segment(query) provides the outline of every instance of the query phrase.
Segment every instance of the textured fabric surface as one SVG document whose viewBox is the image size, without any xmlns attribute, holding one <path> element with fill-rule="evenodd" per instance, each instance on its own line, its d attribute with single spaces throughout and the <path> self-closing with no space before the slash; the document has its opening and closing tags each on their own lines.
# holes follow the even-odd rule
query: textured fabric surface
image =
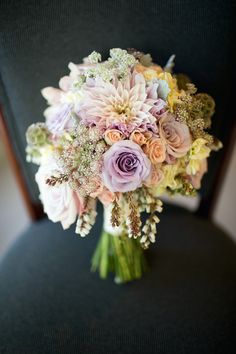
<svg viewBox="0 0 236 354">
<path fill-rule="evenodd" d="M 142 353 L 175 354 L 211 354 L 235 353 L 235 337 L 236 313 L 235 303 L 236 257 L 235 245 L 223 232 L 211 224 L 180 209 L 172 208 L 162 215 L 157 242 L 148 252 L 150 270 L 141 280 L 125 285 L 115 285 L 112 279 L 100 280 L 97 274 L 91 274 L 89 270 L 91 256 L 101 228 L 101 216 L 96 227 L 89 236 L 83 239 L 76 236 L 72 229 L 63 233 L 61 226 L 44 220 L 33 225 L 21 237 L 2 262 L 0 269 L 0 353 L 8 354 L 47 353 L 62 353 L 105 354 L 109 353 L 136 354 Z"/>
<path fill-rule="evenodd" d="M 200 0 L 196 1 L 186 0 L 156 0 L 152 1 L 144 0 L 88 0 L 84 1 L 78 0 L 24 0 L 20 1 L 0 0 L 0 86 L 1 92 L 0 97 L 9 126 L 13 143 L 34 201 L 38 199 L 38 190 L 34 180 L 35 166 L 25 163 L 25 139 L 24 134 L 27 126 L 32 122 L 43 120 L 42 112 L 46 108 L 46 104 L 40 94 L 40 89 L 49 85 L 57 85 L 59 78 L 68 72 L 66 67 L 69 61 L 79 62 L 94 49 L 106 55 L 111 47 L 135 47 L 146 52 L 152 53 L 155 61 L 163 65 L 172 53 L 176 53 L 176 72 L 186 72 L 201 90 L 209 93 L 216 99 L 217 111 L 214 121 L 214 131 L 225 143 L 232 123 L 235 118 L 233 100 L 235 77 L 235 70 L 231 70 L 236 60 L 234 50 L 235 15 L 236 3 L 232 0 Z M 222 156 L 222 152 L 211 157 L 209 176 L 204 181 L 203 195 L 208 195 L 213 185 L 214 178 L 217 173 Z"/>
</svg>

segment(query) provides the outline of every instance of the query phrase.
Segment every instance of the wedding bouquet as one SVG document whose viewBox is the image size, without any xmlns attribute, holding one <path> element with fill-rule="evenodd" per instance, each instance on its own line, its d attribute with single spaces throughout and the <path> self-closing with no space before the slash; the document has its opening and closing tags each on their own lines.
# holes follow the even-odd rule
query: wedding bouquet
<svg viewBox="0 0 236 354">
<path fill-rule="evenodd" d="M 27 160 L 39 165 L 36 178 L 45 212 L 53 222 L 60 222 L 65 230 L 75 223 L 75 232 L 83 237 L 89 233 L 96 220 L 96 204 L 98 200 L 104 205 L 104 227 L 92 260 L 92 270 L 98 270 L 103 279 L 112 271 L 115 275 L 115 281 L 124 282 L 139 278 L 147 268 L 143 249 L 147 249 L 151 243 L 155 242 L 156 226 L 159 221 L 158 213 L 162 212 L 162 203 L 159 197 L 166 193 L 193 196 L 200 187 L 202 176 L 207 170 L 207 159 L 211 151 L 219 148 L 221 143 L 207 132 L 210 127 L 215 105 L 214 100 L 206 93 L 197 93 L 197 89 L 186 75 L 172 75 L 173 55 L 164 68 L 153 63 L 151 56 L 133 49 L 126 50 L 118 49 L 110 49 L 110 56 L 107 61 L 102 61 L 99 52 L 92 52 L 81 65 L 69 64 L 70 74 L 61 78 L 59 82 L 59 88 L 47 87 L 41 91 L 49 106 L 44 113 L 47 122 L 32 124 L 27 131 Z M 146 218 L 141 218 L 142 213 L 146 213 Z"/>
</svg>

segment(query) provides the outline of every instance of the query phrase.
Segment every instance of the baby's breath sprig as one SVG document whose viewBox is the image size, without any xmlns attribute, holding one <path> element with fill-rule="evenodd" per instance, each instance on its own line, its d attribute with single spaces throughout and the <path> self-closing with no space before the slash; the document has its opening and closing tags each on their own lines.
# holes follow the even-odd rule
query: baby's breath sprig
<svg viewBox="0 0 236 354">
<path fill-rule="evenodd" d="M 129 73 L 131 68 L 137 61 L 135 57 L 131 54 L 126 51 L 119 48 L 114 48 L 110 50 L 110 57 L 105 61 L 100 63 L 94 67 L 88 70 L 85 75 L 89 78 L 92 77 L 96 78 L 100 77 L 103 81 L 110 82 L 116 75 L 120 79 L 124 79 Z M 99 61 L 100 57 L 99 58 L 99 53 L 94 52 L 88 57 L 90 62 L 95 63 L 95 64 Z"/>
<path fill-rule="evenodd" d="M 89 234 L 90 231 L 92 227 L 95 223 L 96 218 L 97 214 L 96 209 L 96 203 L 95 199 L 91 198 L 87 198 L 86 201 L 86 207 L 85 205 L 86 211 L 80 216 L 79 216 L 77 220 L 75 233 L 79 234 L 82 237 L 84 237 Z"/>
<path fill-rule="evenodd" d="M 79 123 L 73 132 L 73 137 L 72 141 L 63 141 L 62 146 L 55 152 L 58 164 L 60 168 L 69 178 L 70 187 L 79 192 L 81 196 L 86 197 L 96 189 L 96 185 L 95 180 L 100 178 L 102 156 L 106 150 L 106 146 L 101 136 L 101 133 L 95 128 L 89 128 Z"/>
<path fill-rule="evenodd" d="M 101 61 L 102 58 L 100 53 L 99 53 L 95 51 L 94 51 L 87 57 L 87 61 L 92 64 L 96 64 Z"/>
</svg>

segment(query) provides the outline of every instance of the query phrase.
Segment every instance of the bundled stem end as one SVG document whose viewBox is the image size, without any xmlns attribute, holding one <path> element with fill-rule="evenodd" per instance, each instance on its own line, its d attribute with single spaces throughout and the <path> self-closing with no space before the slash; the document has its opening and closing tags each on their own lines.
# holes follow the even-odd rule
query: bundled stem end
<svg viewBox="0 0 236 354">
<path fill-rule="evenodd" d="M 135 239 L 131 239 L 124 235 L 114 236 L 107 232 L 103 231 L 95 251 L 92 258 L 91 267 L 92 272 L 98 271 L 101 278 L 103 279 L 107 278 L 108 275 L 111 271 L 115 276 L 114 281 L 119 284 L 128 282 L 137 279 L 141 278 L 148 268 L 146 258 L 143 250 L 141 246 L 139 241 Z"/>
</svg>

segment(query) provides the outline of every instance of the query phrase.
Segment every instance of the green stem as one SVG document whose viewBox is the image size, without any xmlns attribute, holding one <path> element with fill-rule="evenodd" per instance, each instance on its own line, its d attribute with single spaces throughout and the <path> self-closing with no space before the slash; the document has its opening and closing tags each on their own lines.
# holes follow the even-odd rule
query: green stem
<svg viewBox="0 0 236 354">
<path fill-rule="evenodd" d="M 144 251 L 141 247 L 139 241 L 134 239 L 130 239 L 125 235 L 118 236 L 114 236 L 107 232 L 103 231 L 95 251 L 93 255 L 91 265 L 91 269 L 93 272 L 98 271 L 101 278 L 106 278 L 109 272 L 113 272 L 115 276 L 115 282 L 120 283 L 124 283 L 135 279 L 139 279 L 147 269 L 147 265 L 145 256 Z"/>
</svg>

